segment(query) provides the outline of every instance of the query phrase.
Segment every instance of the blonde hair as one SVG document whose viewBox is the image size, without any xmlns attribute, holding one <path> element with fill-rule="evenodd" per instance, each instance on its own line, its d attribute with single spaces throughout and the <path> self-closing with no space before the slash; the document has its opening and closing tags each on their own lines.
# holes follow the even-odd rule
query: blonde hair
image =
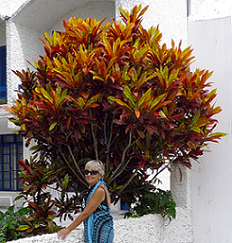
<svg viewBox="0 0 232 243">
<path fill-rule="evenodd" d="M 98 171 L 101 176 L 103 177 L 105 173 L 105 169 L 104 164 L 100 161 L 94 160 L 90 160 L 92 161 L 87 162 L 85 166 L 85 170 L 87 168 L 92 168 L 90 169 Z"/>
</svg>

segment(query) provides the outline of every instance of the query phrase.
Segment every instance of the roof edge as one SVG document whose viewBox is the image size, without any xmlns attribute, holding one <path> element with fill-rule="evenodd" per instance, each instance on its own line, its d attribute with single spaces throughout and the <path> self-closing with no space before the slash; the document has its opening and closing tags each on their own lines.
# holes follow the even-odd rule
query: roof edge
<svg viewBox="0 0 232 243">
<path fill-rule="evenodd" d="M 0 14 L 0 20 L 4 21 L 9 19 L 10 17 L 8 15 L 4 15 Z"/>
<path fill-rule="evenodd" d="M 22 9 L 32 2 L 36 0 L 28 0 L 24 2 L 10 17 L 7 18 L 13 18 L 17 16 Z"/>
</svg>

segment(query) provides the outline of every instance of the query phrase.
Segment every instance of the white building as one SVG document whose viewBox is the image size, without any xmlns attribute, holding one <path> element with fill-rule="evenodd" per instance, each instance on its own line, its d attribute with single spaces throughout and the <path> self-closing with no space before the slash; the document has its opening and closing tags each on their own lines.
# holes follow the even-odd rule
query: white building
<svg viewBox="0 0 232 243">
<path fill-rule="evenodd" d="M 165 243 L 191 243 L 221 243 L 232 242 L 232 207 L 231 178 L 232 174 L 231 151 L 231 127 L 232 55 L 232 31 L 231 27 L 232 5 L 231 0 L 124 0 L 1 0 L 0 5 L 0 100 L 6 98 L 8 106 L 13 102 L 20 82 L 11 70 L 20 70 L 28 67 L 26 60 L 31 61 L 43 52 L 43 45 L 37 38 L 43 38 L 44 31 L 50 33 L 54 30 L 63 29 L 62 23 L 63 19 L 67 20 L 72 16 L 87 18 L 87 17 L 101 19 L 108 16 L 119 19 L 118 6 L 129 9 L 136 5 L 150 6 L 144 17 L 143 25 L 146 27 L 159 25 L 163 37 L 162 41 L 169 45 L 172 38 L 177 43 L 182 39 L 182 46 L 192 45 L 197 61 L 192 65 L 193 69 L 198 67 L 204 69 L 214 70 L 214 74 L 211 79 L 218 91 L 217 105 L 221 106 L 223 110 L 218 116 L 219 123 L 218 130 L 229 134 L 219 144 L 209 145 L 212 152 L 208 153 L 201 158 L 199 164 L 193 163 L 192 171 L 185 171 L 185 178 L 180 184 L 177 173 L 172 173 L 171 184 L 171 189 L 178 206 L 177 219 L 171 222 L 170 226 L 166 233 Z M 0 206 L 7 203 L 7 196 L 14 194 L 19 189 L 17 183 L 13 179 L 16 175 L 10 171 L 17 168 L 17 159 L 27 156 L 28 152 L 23 145 L 22 138 L 13 134 L 12 125 L 8 123 L 9 114 L 0 108 Z"/>
</svg>

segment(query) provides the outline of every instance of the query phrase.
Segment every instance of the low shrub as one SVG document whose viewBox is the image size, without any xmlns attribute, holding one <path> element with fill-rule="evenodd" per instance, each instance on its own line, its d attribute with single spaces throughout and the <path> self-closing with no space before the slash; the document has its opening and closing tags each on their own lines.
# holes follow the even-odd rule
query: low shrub
<svg viewBox="0 0 232 243">
<path fill-rule="evenodd" d="M 25 219 L 29 209 L 25 208 L 20 209 L 16 212 L 15 213 L 14 206 L 10 206 L 7 211 L 4 214 L 1 210 L 0 213 L 0 242 L 3 243 L 9 241 L 18 239 L 23 237 L 22 233 L 16 230 L 22 223 L 22 219 Z"/>
<path fill-rule="evenodd" d="M 0 243 L 4 243 L 8 241 L 16 240 L 20 238 L 29 237 L 34 235 L 34 231 L 29 233 L 27 230 L 32 227 L 32 225 L 36 226 L 38 228 L 42 228 L 41 224 L 36 224 L 33 220 L 33 222 L 28 220 L 32 213 L 32 209 L 28 207 L 19 209 L 20 210 L 16 211 L 15 210 L 14 206 L 10 206 L 8 209 L 4 214 L 1 210 L 0 213 Z M 62 227 L 58 226 L 54 223 L 53 232 L 58 232 Z M 49 227 L 46 227 L 44 232 L 42 233 L 51 233 Z"/>
<path fill-rule="evenodd" d="M 144 195 L 131 208 L 125 215 L 125 217 L 139 217 L 148 214 L 152 213 L 155 214 L 160 214 L 163 218 L 167 218 L 170 220 L 176 216 L 176 204 L 173 199 L 171 193 L 172 192 L 168 190 L 166 191 L 159 189 L 155 188 L 155 189 L 149 191 L 149 190 L 145 191 Z"/>
</svg>

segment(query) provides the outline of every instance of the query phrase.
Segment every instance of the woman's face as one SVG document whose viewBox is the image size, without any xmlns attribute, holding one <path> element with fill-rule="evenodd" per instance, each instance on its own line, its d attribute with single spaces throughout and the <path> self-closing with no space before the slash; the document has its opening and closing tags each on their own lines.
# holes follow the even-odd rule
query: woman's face
<svg viewBox="0 0 232 243">
<path fill-rule="evenodd" d="M 85 174 L 86 181 L 88 182 L 89 186 L 93 186 L 100 180 L 102 176 L 99 174 L 99 172 L 95 175 L 93 174 L 92 176 L 91 173 L 89 173 Z M 89 172 L 93 171 L 97 171 L 98 170 L 88 167 L 85 168 L 86 171 L 91 171 Z"/>
</svg>

